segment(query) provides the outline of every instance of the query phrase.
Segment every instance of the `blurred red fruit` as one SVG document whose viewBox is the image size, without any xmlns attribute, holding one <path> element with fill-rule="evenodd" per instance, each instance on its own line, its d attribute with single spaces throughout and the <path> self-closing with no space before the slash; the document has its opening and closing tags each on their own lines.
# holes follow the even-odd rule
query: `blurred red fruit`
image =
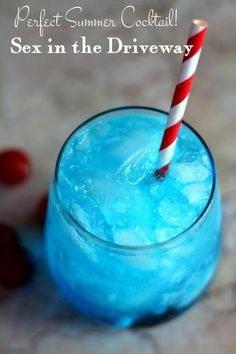
<svg viewBox="0 0 236 354">
<path fill-rule="evenodd" d="M 9 289 L 13 289 L 23 285 L 29 280 L 32 273 L 32 264 L 30 260 L 26 251 L 22 247 L 18 241 L 19 240 L 19 236 L 16 230 L 11 226 L 5 223 L 0 223 L 0 286 Z"/>
<path fill-rule="evenodd" d="M 6 255 L 0 257 L 0 285 L 8 289 L 14 289 L 24 285 L 28 282 L 31 277 L 32 273 L 32 264 L 29 259 L 26 251 L 19 246 L 11 255 L 4 254 Z"/>
<path fill-rule="evenodd" d="M 0 255 L 5 254 L 12 251 L 18 244 L 18 234 L 16 230 L 11 226 L 5 223 L 0 223 Z"/>
<path fill-rule="evenodd" d="M 31 171 L 31 161 L 27 153 L 22 150 L 18 149 L 9 149 L 3 150 L 0 154 L 0 182 L 10 186 L 16 185 L 21 183 L 25 181 L 29 178 Z"/>
</svg>

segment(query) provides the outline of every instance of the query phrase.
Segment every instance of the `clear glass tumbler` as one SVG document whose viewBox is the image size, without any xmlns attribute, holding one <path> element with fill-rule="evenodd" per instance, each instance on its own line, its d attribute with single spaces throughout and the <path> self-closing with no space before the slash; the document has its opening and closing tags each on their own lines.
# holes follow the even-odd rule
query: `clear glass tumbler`
<svg viewBox="0 0 236 354">
<path fill-rule="evenodd" d="M 75 220 L 71 214 L 67 211 L 58 191 L 58 174 L 61 156 L 67 147 L 66 141 L 58 157 L 53 181 L 51 186 L 46 225 L 46 243 L 49 266 L 58 285 L 68 300 L 72 303 L 83 313 L 97 320 L 117 326 L 130 326 L 155 323 L 172 317 L 190 306 L 204 292 L 214 273 L 220 253 L 221 233 L 221 202 L 214 161 L 209 149 L 200 136 L 188 124 L 182 123 L 198 137 L 204 146 L 211 162 L 212 172 L 212 190 L 209 198 L 202 213 L 189 228 L 177 236 L 167 241 L 147 246 L 123 246 L 101 239 L 96 235 L 91 234 Z M 166 118 L 167 113 L 150 108 L 140 107 L 125 107 L 104 112 L 90 119 L 95 120 L 107 115 L 111 116 L 119 114 L 132 108 L 137 114 L 161 114 Z M 71 137 L 82 128 L 78 127 Z M 87 125 L 86 121 L 82 126 Z"/>
</svg>

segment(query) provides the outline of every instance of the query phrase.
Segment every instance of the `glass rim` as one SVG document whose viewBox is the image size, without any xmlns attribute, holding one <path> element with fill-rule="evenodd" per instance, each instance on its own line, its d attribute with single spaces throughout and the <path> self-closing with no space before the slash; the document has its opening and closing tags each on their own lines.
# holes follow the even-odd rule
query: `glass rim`
<svg viewBox="0 0 236 354">
<path fill-rule="evenodd" d="M 208 155 L 211 164 L 212 172 L 212 185 L 210 194 L 205 206 L 202 211 L 193 223 L 187 228 L 180 233 L 168 240 L 147 245 L 127 245 L 117 244 L 104 239 L 90 232 L 83 227 L 80 222 L 76 220 L 70 212 L 66 209 L 60 196 L 58 185 L 59 165 L 60 165 L 61 157 L 67 144 L 71 138 L 77 131 L 90 122 L 102 116 L 115 112 L 123 110 L 144 110 L 163 114 L 167 116 L 168 112 L 156 108 L 143 106 L 123 106 L 106 110 L 92 116 L 75 128 L 65 141 L 61 148 L 56 161 L 55 170 L 53 178 L 53 190 L 55 193 L 56 201 L 63 215 L 70 224 L 77 230 L 83 231 L 79 235 L 83 237 L 85 234 L 87 238 L 103 247 L 107 247 L 111 250 L 122 251 L 144 251 L 157 249 L 168 246 L 183 238 L 189 231 L 193 229 L 198 225 L 209 210 L 216 188 L 216 169 L 213 156 L 208 146 L 204 140 L 196 130 L 183 120 L 181 123 L 194 133 L 203 145 Z"/>
</svg>

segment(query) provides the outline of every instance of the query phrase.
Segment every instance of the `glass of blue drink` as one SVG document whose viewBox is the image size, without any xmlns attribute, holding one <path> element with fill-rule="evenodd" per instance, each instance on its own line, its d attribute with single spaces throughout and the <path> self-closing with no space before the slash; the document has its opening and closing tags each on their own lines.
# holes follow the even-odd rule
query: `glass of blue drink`
<svg viewBox="0 0 236 354">
<path fill-rule="evenodd" d="M 69 301 L 83 313 L 97 320 L 117 326 L 130 326 L 154 323 L 174 316 L 188 307 L 203 293 L 212 278 L 219 258 L 221 235 L 221 202 L 214 161 L 209 149 L 198 133 L 186 123 L 182 123 L 173 161 L 165 178 L 157 179 L 154 174 L 157 167 L 157 156 L 168 113 L 156 109 L 141 107 L 125 107 L 107 111 L 93 117 L 77 128 L 66 141 L 59 155 L 51 188 L 46 226 L 46 240 L 48 260 L 51 271 L 59 287 Z"/>
</svg>

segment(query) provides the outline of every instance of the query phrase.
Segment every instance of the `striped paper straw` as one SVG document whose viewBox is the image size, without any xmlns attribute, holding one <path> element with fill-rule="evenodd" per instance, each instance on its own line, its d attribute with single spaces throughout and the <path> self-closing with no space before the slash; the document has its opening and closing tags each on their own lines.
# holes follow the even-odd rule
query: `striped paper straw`
<svg viewBox="0 0 236 354">
<path fill-rule="evenodd" d="M 199 59 L 205 36 L 207 28 L 208 27 L 205 21 L 194 19 L 192 24 L 187 44 L 193 46 L 188 55 L 184 55 L 175 90 L 163 137 L 159 151 L 158 164 L 158 168 L 155 174 L 159 177 L 164 176 L 168 170 L 170 164 L 173 157 L 178 135 L 182 120 L 186 107 L 195 73 Z"/>
</svg>

